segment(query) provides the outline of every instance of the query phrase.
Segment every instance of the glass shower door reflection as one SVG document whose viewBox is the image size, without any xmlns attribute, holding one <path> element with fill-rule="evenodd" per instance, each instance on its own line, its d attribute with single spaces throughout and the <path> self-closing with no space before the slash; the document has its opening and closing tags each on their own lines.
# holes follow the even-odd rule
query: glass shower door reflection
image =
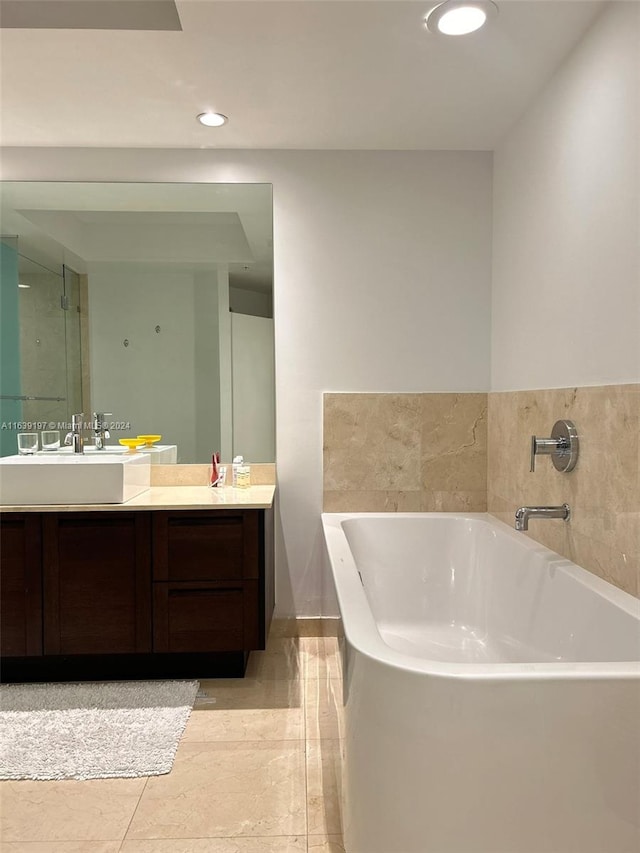
<svg viewBox="0 0 640 853">
<path fill-rule="evenodd" d="M 18 391 L 11 391 L 21 409 L 20 419 L 3 424 L 1 455 L 8 455 L 17 453 L 17 434 L 26 430 L 39 432 L 48 429 L 59 430 L 63 435 L 73 413 L 82 411 L 81 360 L 79 299 L 79 275 L 66 267 L 50 268 L 18 253 L 17 320 L 19 330 L 18 345 L 12 359 L 19 372 L 20 381 Z M 3 402 L 10 393 L 2 387 Z"/>
<path fill-rule="evenodd" d="M 19 302 L 21 381 L 22 393 L 25 397 L 23 404 L 23 420 L 28 423 L 67 422 L 67 412 L 65 313 L 61 305 L 64 294 L 64 282 L 62 270 L 49 269 L 21 255 L 19 259 Z"/>
<path fill-rule="evenodd" d="M 71 414 L 83 411 L 82 365 L 80 295 L 80 275 L 65 265 L 63 269 L 64 289 L 65 353 L 66 388 L 67 404 L 67 420 L 71 421 Z M 87 421 L 90 416 L 87 411 Z"/>
</svg>

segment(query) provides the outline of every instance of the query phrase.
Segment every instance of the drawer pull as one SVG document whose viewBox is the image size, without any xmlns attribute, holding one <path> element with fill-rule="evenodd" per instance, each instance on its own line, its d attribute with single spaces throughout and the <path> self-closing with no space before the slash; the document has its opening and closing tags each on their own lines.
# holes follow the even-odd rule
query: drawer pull
<svg viewBox="0 0 640 853">
<path fill-rule="evenodd" d="M 168 522 L 170 527 L 206 527 L 221 526 L 242 525 L 243 521 L 242 517 L 211 518 L 207 517 L 202 518 L 198 517 L 186 517 L 188 518 L 172 517 Z"/>
<path fill-rule="evenodd" d="M 228 595 L 235 595 L 242 592 L 242 588 L 234 587 L 236 588 L 197 588 L 184 589 L 173 589 L 169 590 L 169 597 L 183 597 L 195 595 L 207 595 L 211 596 Z"/>
<path fill-rule="evenodd" d="M 109 528 L 129 528 L 133 527 L 131 515 L 118 514 L 115 518 L 105 518 L 104 515 L 97 520 L 89 517 L 81 518 L 61 518 L 58 523 L 58 527 L 60 531 L 70 530 L 71 531 L 87 529 L 91 529 L 99 526 L 100 529 Z"/>
</svg>

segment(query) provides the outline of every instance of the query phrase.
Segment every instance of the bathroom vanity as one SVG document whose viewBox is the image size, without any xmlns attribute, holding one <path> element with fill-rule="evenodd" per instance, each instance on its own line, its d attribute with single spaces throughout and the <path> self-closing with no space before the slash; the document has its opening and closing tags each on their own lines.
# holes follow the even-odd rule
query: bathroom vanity
<svg viewBox="0 0 640 853">
<path fill-rule="evenodd" d="M 124 504 L 89 507 L 59 506 L 7 507 L 0 514 L 2 545 L 1 645 L 3 680 L 62 680 L 134 677 L 189 677 L 242 676 L 251 650 L 264 649 L 274 605 L 273 528 L 273 486 L 257 486 L 246 490 L 169 487 L 154 488 Z"/>
</svg>

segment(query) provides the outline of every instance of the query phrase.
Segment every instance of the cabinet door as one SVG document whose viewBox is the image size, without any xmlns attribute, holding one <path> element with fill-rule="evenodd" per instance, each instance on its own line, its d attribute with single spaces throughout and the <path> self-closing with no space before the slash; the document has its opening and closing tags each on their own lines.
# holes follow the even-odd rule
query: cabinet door
<svg viewBox="0 0 640 853">
<path fill-rule="evenodd" d="M 0 616 L 0 647 L 2 655 L 10 657 L 39 656 L 43 652 L 42 604 L 41 523 L 39 513 L 18 514 L 8 513 L 1 516 L 1 546 L 0 555 L 1 577 Z"/>
<path fill-rule="evenodd" d="M 199 581 L 257 579 L 260 571 L 259 538 L 259 519 L 257 510 L 240 510 L 188 511 L 183 510 L 172 512 L 153 512 L 154 581 Z"/>
<path fill-rule="evenodd" d="M 73 513 L 53 513 L 44 515 L 44 649 L 46 654 L 66 655 L 143 653 L 151 651 L 151 574 L 149 513 L 128 513 L 117 510 L 109 512 Z"/>
</svg>

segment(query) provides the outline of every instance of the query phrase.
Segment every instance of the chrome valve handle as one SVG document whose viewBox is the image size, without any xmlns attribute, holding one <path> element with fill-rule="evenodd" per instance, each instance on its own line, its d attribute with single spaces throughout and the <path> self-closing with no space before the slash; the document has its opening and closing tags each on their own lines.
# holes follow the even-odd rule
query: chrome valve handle
<svg viewBox="0 0 640 853">
<path fill-rule="evenodd" d="M 579 450 L 579 443 L 577 431 L 573 422 L 568 420 L 559 420 L 554 424 L 550 438 L 540 438 L 535 435 L 531 436 L 530 457 L 530 471 L 535 472 L 535 459 L 537 455 L 551 455 L 553 465 L 558 471 L 567 473 L 573 470 L 577 461 Z"/>
</svg>

